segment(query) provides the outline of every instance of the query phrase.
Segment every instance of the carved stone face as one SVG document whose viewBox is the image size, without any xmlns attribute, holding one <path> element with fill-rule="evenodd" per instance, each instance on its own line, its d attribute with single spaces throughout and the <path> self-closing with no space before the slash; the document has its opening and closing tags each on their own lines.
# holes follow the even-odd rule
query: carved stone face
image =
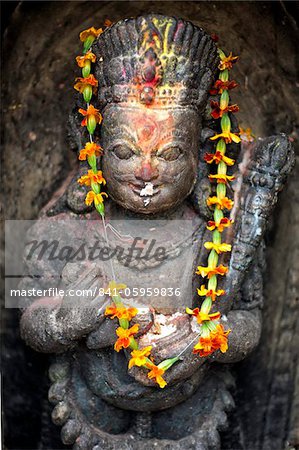
<svg viewBox="0 0 299 450">
<path fill-rule="evenodd" d="M 107 189 L 110 197 L 123 207 L 138 213 L 152 214 L 167 210 L 181 203 L 191 191 L 195 183 L 197 171 L 201 122 L 199 115 L 195 110 L 176 106 L 172 108 L 160 108 L 148 107 L 144 105 L 130 106 L 120 104 L 108 106 L 104 112 L 104 118 L 102 126 L 102 143 L 105 150 L 102 163 L 104 176 L 107 181 Z"/>
</svg>

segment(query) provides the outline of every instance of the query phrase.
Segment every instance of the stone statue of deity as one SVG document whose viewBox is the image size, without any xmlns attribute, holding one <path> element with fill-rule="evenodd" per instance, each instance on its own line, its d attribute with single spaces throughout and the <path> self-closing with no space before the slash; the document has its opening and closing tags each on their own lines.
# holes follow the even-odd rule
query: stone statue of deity
<svg viewBox="0 0 299 450">
<path fill-rule="evenodd" d="M 28 345 L 41 352 L 57 354 L 50 368 L 51 386 L 48 399 L 56 405 L 51 416 L 55 424 L 62 426 L 62 441 L 79 449 L 140 449 L 156 446 L 160 448 L 216 449 L 220 447 L 219 432 L 226 422 L 226 411 L 233 407 L 233 400 L 228 391 L 233 379 L 226 364 L 243 360 L 258 344 L 262 325 L 261 310 L 263 299 L 264 235 L 276 201 L 293 163 L 292 149 L 286 135 L 278 135 L 247 143 L 230 145 L 229 155 L 237 160 L 234 171 L 236 179 L 232 186 L 234 226 L 226 231 L 226 241 L 232 244 L 231 257 L 226 259 L 229 268 L 228 275 L 219 281 L 226 294 L 215 302 L 230 331 L 228 352 L 217 352 L 203 358 L 192 352 L 192 343 L 197 334 L 192 317 L 188 315 L 174 302 L 163 307 L 163 300 L 148 299 L 133 320 L 140 324 L 138 338 L 140 345 L 153 345 L 152 355 L 156 363 L 181 354 L 180 360 L 165 373 L 167 386 L 161 390 L 138 366 L 128 370 L 128 352 L 115 352 L 113 348 L 117 323 L 103 314 L 109 298 L 98 298 L 86 305 L 86 298 L 78 299 L 75 307 L 68 307 L 68 299 L 59 297 L 42 298 L 24 308 L 21 320 L 21 333 Z M 216 44 L 202 29 L 185 20 L 157 15 L 149 15 L 119 21 L 106 29 L 93 43 L 92 52 L 96 55 L 95 74 L 99 87 L 94 105 L 102 111 L 103 121 L 96 139 L 104 149 L 101 159 L 101 165 L 107 184 L 108 199 L 105 203 L 107 221 L 119 220 L 124 223 L 133 219 L 170 223 L 174 220 L 189 220 L 196 249 L 190 262 L 194 275 L 183 293 L 195 292 L 201 281 L 195 272 L 197 266 L 206 262 L 207 252 L 203 244 L 208 238 L 207 221 L 212 217 L 206 201 L 212 189 L 204 156 L 215 145 L 210 139 L 218 129 L 211 116 L 210 91 L 218 75 L 219 57 Z M 60 197 L 41 213 L 41 223 L 70 219 L 96 221 L 102 226 L 101 218 L 84 203 L 87 188 L 78 185 L 77 180 L 87 168 L 81 166 Z M 55 261 L 42 269 L 50 274 L 61 271 L 62 275 L 57 285 L 81 289 L 107 285 L 110 274 L 95 262 L 67 263 L 62 267 Z M 175 256 L 165 261 L 128 266 L 126 272 L 131 280 L 146 278 L 147 284 L 154 286 L 160 273 L 167 274 L 169 286 L 176 286 L 183 272 L 182 261 L 186 248 L 182 245 Z M 83 146 L 84 131 L 76 109 L 70 120 L 72 141 L 78 152 Z M 177 244 L 165 225 L 156 231 L 167 249 Z M 198 296 L 194 293 L 188 300 L 191 307 L 198 307 Z M 232 116 L 233 132 L 239 132 L 237 121 Z M 28 285 L 33 280 L 23 280 Z"/>
</svg>

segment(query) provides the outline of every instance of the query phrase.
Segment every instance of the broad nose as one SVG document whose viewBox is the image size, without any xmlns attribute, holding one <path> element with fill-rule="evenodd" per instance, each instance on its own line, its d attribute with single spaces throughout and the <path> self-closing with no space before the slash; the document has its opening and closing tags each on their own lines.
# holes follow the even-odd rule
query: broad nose
<svg viewBox="0 0 299 450">
<path fill-rule="evenodd" d="M 135 174 L 136 179 L 142 180 L 143 181 L 148 182 L 158 177 L 159 173 L 157 168 L 152 166 L 152 164 L 148 161 L 144 161 L 138 169 L 136 169 Z"/>
</svg>

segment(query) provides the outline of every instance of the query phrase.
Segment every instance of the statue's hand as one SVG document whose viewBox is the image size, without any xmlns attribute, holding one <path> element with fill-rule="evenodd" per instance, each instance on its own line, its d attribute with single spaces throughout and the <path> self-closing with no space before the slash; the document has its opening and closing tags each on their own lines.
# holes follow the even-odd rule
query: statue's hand
<svg viewBox="0 0 299 450">
<path fill-rule="evenodd" d="M 100 268 L 88 261 L 81 265 L 69 264 L 65 267 L 62 273 L 62 284 L 65 294 L 63 298 L 59 297 L 43 298 L 36 301 L 26 309 L 22 316 L 20 325 L 22 337 L 27 343 L 37 351 L 46 352 L 57 352 L 62 351 L 71 346 L 75 345 L 76 341 L 86 335 L 98 326 L 99 320 L 104 320 L 99 317 L 98 313 L 100 306 L 103 306 L 104 298 L 100 298 L 98 294 L 98 286 L 107 285 Z"/>
<path fill-rule="evenodd" d="M 224 353 L 217 351 L 211 358 L 212 361 L 224 363 L 234 363 L 242 360 L 255 349 L 259 342 L 261 331 L 261 313 L 257 308 L 251 311 L 239 310 L 233 310 L 228 313 L 227 319 L 223 324 L 226 330 L 230 330 L 230 333 L 228 337 L 228 350 Z"/>
<path fill-rule="evenodd" d="M 156 320 L 151 329 L 139 339 L 139 347 L 152 346 L 151 356 L 155 365 L 166 359 L 181 355 L 180 360 L 166 372 L 166 380 L 170 383 L 176 383 L 188 378 L 197 370 L 202 366 L 205 360 L 192 353 L 192 349 L 198 339 L 199 330 L 195 322 L 186 313 L 176 314 L 170 316 L 165 316 L 165 320 L 160 321 Z M 157 385 L 146 376 L 148 371 L 141 368 L 133 367 L 129 372 L 138 382 L 146 386 L 155 386 Z M 130 352 L 125 352 L 128 359 L 130 359 Z"/>
<path fill-rule="evenodd" d="M 117 319 L 112 320 L 108 317 L 104 317 L 105 308 L 101 308 L 99 315 L 100 322 L 98 327 L 88 335 L 86 342 L 87 347 L 91 349 L 96 349 L 108 347 L 113 346 L 117 339 L 116 329 L 120 326 Z M 132 326 L 137 323 L 139 326 L 137 337 L 146 333 L 147 333 L 153 324 L 153 312 L 148 308 L 144 308 L 143 305 L 139 305 L 135 298 L 134 303 L 130 302 L 123 302 L 125 306 L 130 307 L 136 307 L 139 311 L 137 315 L 134 317 L 130 323 L 130 326 Z"/>
<path fill-rule="evenodd" d="M 177 324 L 177 330 L 166 338 L 154 340 L 150 334 L 145 335 L 139 342 L 144 346 L 152 344 L 153 348 L 152 354 L 156 362 L 179 355 L 182 350 L 186 349 L 181 356 L 179 361 L 166 371 L 165 376 L 166 381 L 171 384 L 181 381 L 190 377 L 206 363 L 218 362 L 231 363 L 239 361 L 245 358 L 257 345 L 259 341 L 261 329 L 261 318 L 259 309 L 250 311 L 234 310 L 229 312 L 223 323 L 226 330 L 231 330 L 228 339 L 228 349 L 226 353 L 221 353 L 219 350 L 207 357 L 201 357 L 197 354 L 193 354 L 193 348 L 199 339 L 196 327 L 195 320 L 186 315 L 181 317 Z M 135 379 L 144 385 L 154 385 L 147 377 L 146 371 L 135 367 L 130 372 Z"/>
</svg>

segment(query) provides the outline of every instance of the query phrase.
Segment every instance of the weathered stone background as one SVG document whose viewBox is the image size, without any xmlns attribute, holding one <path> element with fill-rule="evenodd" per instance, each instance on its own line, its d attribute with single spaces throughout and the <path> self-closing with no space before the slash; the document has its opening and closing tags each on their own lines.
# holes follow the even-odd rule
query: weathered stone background
<svg viewBox="0 0 299 450">
<path fill-rule="evenodd" d="M 59 1 L 55 2 L 2 2 L 2 12 L 8 21 L 8 27 L 4 33 L 2 106 L 4 121 L 2 159 L 3 215 L 5 219 L 30 219 L 36 217 L 41 207 L 47 202 L 76 162 L 75 155 L 71 153 L 67 141 L 66 123 L 73 99 L 73 79 L 78 72 L 73 58 L 80 52 L 79 31 L 93 25 L 101 26 L 106 18 L 114 21 L 141 13 L 154 12 L 178 16 L 191 20 L 211 33 L 216 33 L 224 50 L 240 55 L 240 60 L 232 73 L 241 86 L 232 95 L 241 108 L 239 115 L 241 125 L 250 126 L 258 137 L 283 131 L 291 136 L 298 153 L 298 49 L 298 2 L 190 2 L 151 2 Z M 223 435 L 223 450 L 278 450 L 299 447 L 298 316 L 299 239 L 298 164 L 279 200 L 267 238 L 268 249 L 267 253 L 268 267 L 265 276 L 265 301 L 263 335 L 259 348 L 251 357 L 236 367 L 236 414 L 231 417 L 230 430 Z M 8 449 L 48 448 L 46 442 L 41 443 L 40 434 L 47 394 L 47 357 L 32 352 L 19 340 L 17 312 L 7 309 L 2 315 L 4 380 L 3 385 L 6 445 Z"/>
</svg>

